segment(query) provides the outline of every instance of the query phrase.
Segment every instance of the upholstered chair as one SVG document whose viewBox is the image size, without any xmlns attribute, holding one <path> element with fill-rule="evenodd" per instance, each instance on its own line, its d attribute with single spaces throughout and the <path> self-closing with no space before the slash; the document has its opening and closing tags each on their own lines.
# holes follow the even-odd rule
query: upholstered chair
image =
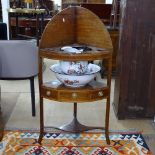
<svg viewBox="0 0 155 155">
<path fill-rule="evenodd" d="M 35 116 L 35 93 L 34 82 L 34 78 L 38 73 L 38 49 L 35 42 L 34 41 L 18 40 L 0 40 L 0 79 L 3 80 L 22 80 L 29 79 L 30 81 L 31 94 L 32 108 L 32 116 Z"/>
</svg>

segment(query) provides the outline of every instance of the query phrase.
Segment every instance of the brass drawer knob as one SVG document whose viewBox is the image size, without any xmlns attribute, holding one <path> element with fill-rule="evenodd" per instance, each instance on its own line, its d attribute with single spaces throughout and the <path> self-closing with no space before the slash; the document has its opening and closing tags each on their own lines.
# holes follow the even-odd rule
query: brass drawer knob
<svg viewBox="0 0 155 155">
<path fill-rule="evenodd" d="M 103 92 L 101 90 L 99 93 L 98 91 L 98 96 L 102 97 L 103 96 Z"/>
<path fill-rule="evenodd" d="M 49 92 L 48 90 L 46 93 L 47 96 L 50 96 L 51 94 L 50 90 Z"/>
<path fill-rule="evenodd" d="M 77 98 L 77 93 L 72 93 L 72 98 L 75 99 Z"/>
</svg>

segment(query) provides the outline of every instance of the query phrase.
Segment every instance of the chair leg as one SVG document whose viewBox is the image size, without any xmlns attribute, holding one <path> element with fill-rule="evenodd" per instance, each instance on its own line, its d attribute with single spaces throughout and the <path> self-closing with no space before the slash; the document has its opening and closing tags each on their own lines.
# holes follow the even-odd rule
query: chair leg
<svg viewBox="0 0 155 155">
<path fill-rule="evenodd" d="M 35 95 L 34 82 L 34 77 L 31 77 L 30 80 L 31 96 L 32 110 L 32 116 L 35 116 L 36 115 L 35 106 Z"/>
</svg>

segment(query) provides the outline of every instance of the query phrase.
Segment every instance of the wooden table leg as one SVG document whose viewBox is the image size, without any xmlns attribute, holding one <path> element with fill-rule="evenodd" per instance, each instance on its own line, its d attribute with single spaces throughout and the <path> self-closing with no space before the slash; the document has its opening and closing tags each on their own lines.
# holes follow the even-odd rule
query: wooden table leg
<svg viewBox="0 0 155 155">
<path fill-rule="evenodd" d="M 74 103 L 74 107 L 73 111 L 74 109 L 73 115 L 73 119 L 71 123 L 70 121 L 70 123 L 57 128 L 55 129 L 59 129 L 65 131 L 74 133 L 78 133 L 90 130 L 98 129 L 105 130 L 105 128 L 103 127 L 87 126 L 80 123 L 77 118 L 77 103 Z"/>
<path fill-rule="evenodd" d="M 106 107 L 106 111 L 105 124 L 105 135 L 107 144 L 110 145 L 109 132 L 109 121 L 110 107 L 110 97 L 107 98 Z"/>
</svg>

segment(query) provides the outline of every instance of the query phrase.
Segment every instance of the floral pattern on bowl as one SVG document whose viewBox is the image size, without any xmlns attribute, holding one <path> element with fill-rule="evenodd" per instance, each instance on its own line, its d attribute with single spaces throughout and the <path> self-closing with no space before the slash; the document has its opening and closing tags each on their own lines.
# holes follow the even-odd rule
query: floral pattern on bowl
<svg viewBox="0 0 155 155">
<path fill-rule="evenodd" d="M 66 74 L 84 74 L 86 72 L 88 63 L 87 61 L 60 61 L 60 66 L 62 71 Z"/>
<path fill-rule="evenodd" d="M 93 64 L 89 64 L 88 67 L 88 68 L 85 74 L 79 75 L 70 75 L 63 73 L 60 67 L 60 64 L 55 64 L 50 67 L 50 68 L 55 74 L 57 79 L 65 85 L 71 87 L 82 87 L 84 86 L 90 82 L 96 77 L 96 72 L 97 74 L 100 70 L 100 67 L 97 65 Z"/>
</svg>

